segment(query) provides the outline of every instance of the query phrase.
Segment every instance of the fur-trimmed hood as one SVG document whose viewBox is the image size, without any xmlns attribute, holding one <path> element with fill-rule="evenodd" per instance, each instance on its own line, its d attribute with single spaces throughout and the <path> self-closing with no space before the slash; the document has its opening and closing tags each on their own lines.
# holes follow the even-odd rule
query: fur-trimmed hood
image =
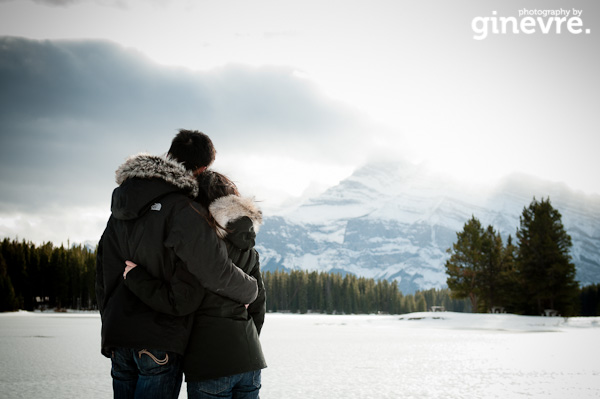
<svg viewBox="0 0 600 399">
<path fill-rule="evenodd" d="M 187 170 L 184 165 L 167 156 L 158 156 L 142 153 L 128 158 L 115 172 L 116 183 L 120 185 L 126 180 L 130 178 L 137 178 L 148 179 L 157 178 L 165 181 L 180 189 L 188 191 L 190 196 L 195 198 L 198 194 L 198 184 L 192 172 Z"/>
<path fill-rule="evenodd" d="M 111 207 L 112 216 L 121 220 L 130 220 L 138 218 L 154 205 L 161 206 L 157 201 L 169 193 L 180 193 L 195 199 L 198 193 L 198 184 L 192 173 L 186 170 L 183 165 L 169 158 L 144 154 L 140 154 L 131 157 L 115 171 L 116 182 L 120 185 L 113 191 Z"/>
<path fill-rule="evenodd" d="M 230 223 L 235 221 L 243 217 L 248 217 L 252 222 L 255 234 L 257 233 L 263 220 L 262 217 L 262 212 L 255 203 L 254 198 L 242 197 L 235 195 L 230 195 L 216 199 L 209 206 L 209 211 L 213 217 L 220 226 L 225 227 Z M 218 227 L 217 229 L 217 233 L 220 238 L 224 238 L 228 232 Z"/>
</svg>

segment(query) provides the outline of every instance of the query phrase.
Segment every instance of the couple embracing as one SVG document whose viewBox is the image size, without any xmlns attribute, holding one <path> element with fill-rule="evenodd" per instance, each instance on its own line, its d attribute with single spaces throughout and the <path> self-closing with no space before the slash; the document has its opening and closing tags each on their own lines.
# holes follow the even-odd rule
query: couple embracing
<svg viewBox="0 0 600 399">
<path fill-rule="evenodd" d="M 116 172 L 117 187 L 112 194 L 111 215 L 97 249 L 96 295 L 102 321 L 102 353 L 111 359 L 114 398 L 178 398 L 184 375 L 189 398 L 258 398 L 261 381 L 261 370 L 266 366 L 259 339 L 266 311 L 264 286 L 260 271 L 258 254 L 254 248 L 256 233 L 262 221 L 262 214 L 252 199 L 241 196 L 233 182 L 223 175 L 208 169 L 214 160 L 216 152 L 209 136 L 197 131 L 180 130 L 165 157 L 142 154 L 129 158 Z"/>
</svg>

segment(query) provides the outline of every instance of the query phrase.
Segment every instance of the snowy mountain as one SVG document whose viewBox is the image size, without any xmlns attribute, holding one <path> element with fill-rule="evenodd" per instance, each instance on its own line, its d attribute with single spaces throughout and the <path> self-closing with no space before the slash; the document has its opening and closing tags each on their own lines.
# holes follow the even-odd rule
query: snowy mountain
<svg viewBox="0 0 600 399">
<path fill-rule="evenodd" d="M 534 196 L 539 199 L 549 197 L 553 206 L 561 213 L 563 223 L 573 241 L 572 256 L 577 269 L 577 279 L 584 285 L 600 282 L 600 196 L 592 196 L 571 190 L 563 184 L 548 182 L 522 175 L 509 176 L 495 186 L 486 187 L 460 184 L 425 167 L 400 162 L 396 163 L 371 163 L 357 170 L 353 175 L 284 216 L 266 217 L 257 240 L 263 270 L 299 269 L 346 273 L 378 279 L 398 280 L 400 289 L 406 294 L 419 289 L 440 288 L 447 284 L 444 264 L 449 255 L 445 251 L 456 241 L 456 234 L 471 216 L 478 218 L 484 226 L 491 225 L 506 239 L 510 233 L 514 238 L 524 206 L 529 206 Z"/>
</svg>

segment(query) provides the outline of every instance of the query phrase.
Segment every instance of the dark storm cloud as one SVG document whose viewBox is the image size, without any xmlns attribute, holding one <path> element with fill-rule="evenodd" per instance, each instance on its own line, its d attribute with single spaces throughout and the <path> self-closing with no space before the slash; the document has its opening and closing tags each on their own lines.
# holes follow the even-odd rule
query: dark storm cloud
<svg viewBox="0 0 600 399">
<path fill-rule="evenodd" d="M 138 52 L 105 41 L 38 41 L 4 36 L 0 41 L 0 189 L 0 212 L 30 209 L 44 205 L 105 204 L 113 184 L 114 169 L 128 155 L 142 151 L 165 153 L 178 127 L 203 130 L 213 138 L 220 152 L 243 148 L 250 152 L 279 153 L 307 160 L 318 157 L 350 157 L 362 123 L 359 117 L 351 110 L 325 100 L 308 82 L 294 76 L 293 71 L 285 68 L 255 68 L 232 66 L 201 73 L 183 69 L 162 67 L 153 63 Z"/>
<path fill-rule="evenodd" d="M 66 6 L 84 2 L 81 0 L 33 0 L 34 3 L 47 5 L 54 6 Z"/>
<path fill-rule="evenodd" d="M 71 6 L 77 4 L 88 3 L 93 2 L 105 6 L 110 6 L 115 7 L 122 8 L 126 7 L 127 1 L 123 0 L 31 0 L 35 3 L 50 6 L 64 7 Z"/>
</svg>

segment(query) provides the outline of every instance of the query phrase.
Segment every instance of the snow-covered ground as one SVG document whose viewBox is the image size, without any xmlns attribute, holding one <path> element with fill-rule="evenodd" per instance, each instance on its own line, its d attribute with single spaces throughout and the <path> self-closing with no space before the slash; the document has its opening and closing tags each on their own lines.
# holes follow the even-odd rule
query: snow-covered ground
<svg viewBox="0 0 600 399">
<path fill-rule="evenodd" d="M 263 371 L 262 399 L 357 398 L 600 398 L 600 318 L 554 318 L 441 312 L 437 313 L 415 313 L 397 316 L 373 315 L 352 315 L 346 316 L 316 315 L 268 314 L 261 339 L 269 367 Z M 0 398 L 111 398 L 110 361 L 99 354 L 100 322 L 97 314 L 17 313 L 0 314 Z M 185 385 L 180 397 L 186 398 Z"/>
</svg>

